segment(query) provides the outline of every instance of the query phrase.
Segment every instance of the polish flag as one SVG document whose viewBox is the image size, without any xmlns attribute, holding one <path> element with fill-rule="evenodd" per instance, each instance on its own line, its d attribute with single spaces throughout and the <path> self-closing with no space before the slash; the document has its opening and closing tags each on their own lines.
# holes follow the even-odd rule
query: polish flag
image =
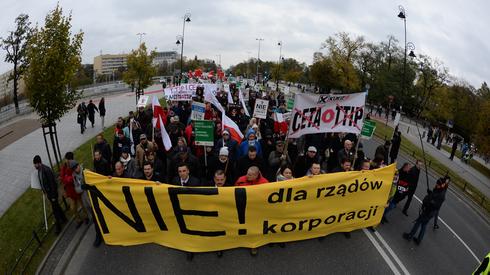
<svg viewBox="0 0 490 275">
<path fill-rule="evenodd" d="M 237 124 L 231 119 L 223 112 L 222 113 L 222 120 L 223 126 L 224 128 L 229 130 L 231 138 L 235 140 L 239 145 L 244 137 Z"/>
<path fill-rule="evenodd" d="M 163 120 L 164 114 L 163 109 L 160 104 L 157 97 L 153 96 L 152 100 L 153 116 L 153 127 L 160 129 L 163 143 L 166 150 L 169 151 L 172 147 L 171 141 L 169 136 L 165 128 L 165 126 Z"/>
</svg>

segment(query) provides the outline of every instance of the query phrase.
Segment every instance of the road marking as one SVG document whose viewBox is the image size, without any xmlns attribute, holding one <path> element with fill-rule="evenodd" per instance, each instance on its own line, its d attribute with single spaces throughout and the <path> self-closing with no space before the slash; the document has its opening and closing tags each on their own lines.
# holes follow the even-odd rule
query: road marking
<svg viewBox="0 0 490 275">
<path fill-rule="evenodd" d="M 384 239 L 379 233 L 380 232 L 376 231 L 374 233 L 378 238 L 394 259 L 402 270 L 404 274 L 410 274 L 406 267 L 405 267 L 403 263 L 397 256 L 391 248 Z"/>
<path fill-rule="evenodd" d="M 476 255 L 470 248 L 455 231 L 440 217 L 438 217 L 438 221 L 439 219 L 451 232 L 464 246 L 467 249 L 477 262 L 478 263 L 480 263 L 480 260 Z M 422 201 L 415 195 L 414 196 L 422 205 Z"/>
<path fill-rule="evenodd" d="M 391 259 L 382 248 L 378 242 L 376 240 L 370 233 L 367 229 L 363 228 L 362 230 L 378 251 L 390 268 L 393 272 L 393 273 L 397 275 L 401 275 L 401 274 Z"/>
</svg>

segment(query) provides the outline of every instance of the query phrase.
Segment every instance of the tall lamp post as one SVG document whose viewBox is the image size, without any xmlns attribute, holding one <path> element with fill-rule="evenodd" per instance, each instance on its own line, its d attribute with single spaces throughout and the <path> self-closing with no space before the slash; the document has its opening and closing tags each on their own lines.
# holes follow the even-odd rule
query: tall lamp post
<svg viewBox="0 0 490 275">
<path fill-rule="evenodd" d="M 256 38 L 256 41 L 258 41 L 258 56 L 256 70 L 256 84 L 259 80 L 259 70 L 260 54 L 260 49 L 261 41 L 265 40 L 261 38 Z"/>
<path fill-rule="evenodd" d="M 279 89 L 279 79 L 280 69 L 282 58 L 282 41 L 280 41 L 276 44 L 279 46 L 279 56 L 277 72 L 276 77 L 276 90 L 278 93 Z"/>
<path fill-rule="evenodd" d="M 406 72 L 407 54 L 407 50 L 410 50 L 409 56 L 412 57 L 416 57 L 414 53 L 415 47 L 413 43 L 409 42 L 407 44 L 407 39 L 406 18 L 406 13 L 404 7 L 400 5 L 399 8 L 399 12 L 398 17 L 403 20 L 404 24 L 404 62 L 403 73 L 402 92 L 402 96 L 404 97 L 406 93 Z"/>
<path fill-rule="evenodd" d="M 190 13 L 186 13 L 183 18 L 183 27 L 182 36 L 177 40 L 176 44 L 179 45 L 180 43 L 181 47 L 181 51 L 180 70 L 179 83 L 180 85 L 182 81 L 183 65 L 183 58 L 184 40 L 185 28 L 185 24 L 191 22 L 191 15 Z"/>
</svg>

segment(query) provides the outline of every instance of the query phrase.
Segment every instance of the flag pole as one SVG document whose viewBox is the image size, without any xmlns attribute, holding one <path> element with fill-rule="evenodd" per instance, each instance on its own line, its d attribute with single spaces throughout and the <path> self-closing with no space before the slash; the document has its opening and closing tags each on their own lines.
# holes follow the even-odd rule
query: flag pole
<svg viewBox="0 0 490 275">
<path fill-rule="evenodd" d="M 361 136 L 359 133 L 357 136 L 357 142 L 355 150 L 355 154 L 354 156 L 353 163 L 351 165 L 351 170 L 354 170 L 354 166 L 358 156 L 358 151 L 359 145 L 361 141 Z"/>
</svg>

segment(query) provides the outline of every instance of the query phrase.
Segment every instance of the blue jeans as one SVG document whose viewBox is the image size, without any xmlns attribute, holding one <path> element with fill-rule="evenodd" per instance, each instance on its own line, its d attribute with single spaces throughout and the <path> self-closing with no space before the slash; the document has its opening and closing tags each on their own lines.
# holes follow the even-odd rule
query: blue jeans
<svg viewBox="0 0 490 275">
<path fill-rule="evenodd" d="M 419 227 L 421 227 L 418 237 L 419 242 L 422 241 L 422 240 L 424 236 L 427 224 L 429 221 L 430 220 L 422 219 L 419 217 L 416 221 L 412 228 L 412 229 L 409 234 L 410 238 L 412 238 L 416 233 Z"/>
</svg>

